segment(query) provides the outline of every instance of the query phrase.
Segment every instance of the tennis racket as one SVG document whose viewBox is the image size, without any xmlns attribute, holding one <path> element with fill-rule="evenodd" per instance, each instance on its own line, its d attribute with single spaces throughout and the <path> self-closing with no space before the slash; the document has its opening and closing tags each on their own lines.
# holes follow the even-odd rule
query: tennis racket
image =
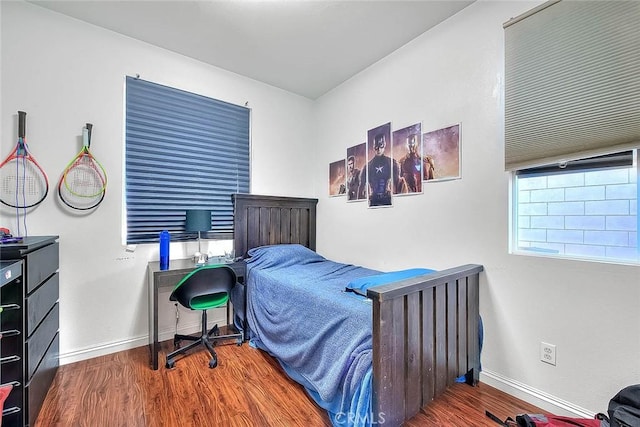
<svg viewBox="0 0 640 427">
<path fill-rule="evenodd" d="M 71 160 L 63 172 L 58 185 L 58 193 L 61 200 L 68 206 L 74 209 L 81 210 L 87 210 L 97 207 L 104 199 L 106 193 L 107 177 L 105 170 L 93 155 L 90 150 L 92 129 L 93 125 L 88 122 L 83 129 L 83 146 L 80 152 Z"/>
<path fill-rule="evenodd" d="M 26 112 L 18 110 L 18 141 L 14 150 L 0 165 L 0 202 L 8 206 L 16 208 L 29 208 L 38 205 L 46 198 L 49 188 L 48 180 L 44 171 L 28 150 L 26 142 Z"/>
</svg>

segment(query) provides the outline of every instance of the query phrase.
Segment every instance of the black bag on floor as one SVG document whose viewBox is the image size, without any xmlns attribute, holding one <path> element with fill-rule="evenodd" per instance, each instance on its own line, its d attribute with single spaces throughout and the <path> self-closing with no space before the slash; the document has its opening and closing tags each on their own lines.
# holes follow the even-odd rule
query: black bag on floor
<svg viewBox="0 0 640 427">
<path fill-rule="evenodd" d="M 521 414 L 516 417 L 516 420 L 518 427 L 606 427 L 610 427 L 609 423 L 604 414 L 597 414 L 593 419 L 583 418 L 576 418 L 546 414 Z"/>
<path fill-rule="evenodd" d="M 640 427 L 640 384 L 636 384 L 627 387 L 623 389 L 612 398 L 609 403 L 608 410 L 611 427 Z"/>
</svg>

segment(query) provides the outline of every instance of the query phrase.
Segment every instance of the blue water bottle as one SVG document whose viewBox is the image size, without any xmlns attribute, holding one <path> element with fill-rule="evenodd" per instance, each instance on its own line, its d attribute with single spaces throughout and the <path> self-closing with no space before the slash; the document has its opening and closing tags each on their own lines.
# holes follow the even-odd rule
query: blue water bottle
<svg viewBox="0 0 640 427">
<path fill-rule="evenodd" d="M 170 236 L 169 231 L 165 230 L 160 233 L 160 270 L 169 270 L 169 254 L 170 240 Z"/>
</svg>

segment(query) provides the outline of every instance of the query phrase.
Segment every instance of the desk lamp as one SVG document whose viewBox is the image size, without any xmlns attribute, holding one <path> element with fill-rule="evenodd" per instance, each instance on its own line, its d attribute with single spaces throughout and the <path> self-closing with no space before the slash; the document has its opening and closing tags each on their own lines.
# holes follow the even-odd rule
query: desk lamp
<svg viewBox="0 0 640 427">
<path fill-rule="evenodd" d="M 206 263 L 208 259 L 208 255 L 201 252 L 201 232 L 211 230 L 211 210 L 186 210 L 186 221 L 185 230 L 189 232 L 198 232 L 198 251 L 194 255 L 195 264 L 202 264 Z"/>
</svg>

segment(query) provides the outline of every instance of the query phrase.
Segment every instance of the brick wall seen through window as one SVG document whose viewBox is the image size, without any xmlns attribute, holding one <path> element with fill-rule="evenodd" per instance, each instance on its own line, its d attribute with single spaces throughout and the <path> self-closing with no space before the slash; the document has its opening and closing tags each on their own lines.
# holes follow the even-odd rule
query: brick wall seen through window
<svg viewBox="0 0 640 427">
<path fill-rule="evenodd" d="M 538 176 L 516 176 L 515 231 L 516 246 L 519 251 L 533 252 L 591 259 L 602 259 L 637 262 L 639 258 L 638 241 L 638 199 L 637 166 L 626 168 L 600 170 Z"/>
</svg>

